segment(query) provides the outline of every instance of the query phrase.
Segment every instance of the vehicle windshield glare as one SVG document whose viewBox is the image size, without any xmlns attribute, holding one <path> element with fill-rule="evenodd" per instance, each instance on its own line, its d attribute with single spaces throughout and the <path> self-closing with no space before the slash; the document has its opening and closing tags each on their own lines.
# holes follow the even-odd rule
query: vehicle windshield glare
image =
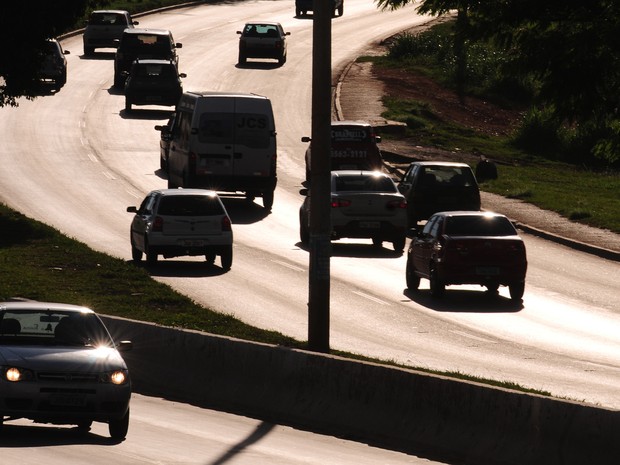
<svg viewBox="0 0 620 465">
<path fill-rule="evenodd" d="M 448 217 L 445 229 L 446 234 L 454 236 L 509 236 L 518 235 L 513 225 L 506 217 L 496 216 L 474 215 L 476 216 L 458 216 Z"/>
<path fill-rule="evenodd" d="M 340 176 L 336 178 L 335 182 L 336 192 L 343 192 L 359 191 L 368 192 L 388 192 L 393 193 L 397 191 L 397 190 L 394 184 L 389 178 L 382 176 Z"/>
<path fill-rule="evenodd" d="M 20 345 L 53 345 L 98 347 L 102 346 L 113 347 L 114 344 L 103 324 L 95 314 L 91 313 L 66 312 L 58 311 L 21 311 L 0 311 L 0 343 Z"/>
</svg>

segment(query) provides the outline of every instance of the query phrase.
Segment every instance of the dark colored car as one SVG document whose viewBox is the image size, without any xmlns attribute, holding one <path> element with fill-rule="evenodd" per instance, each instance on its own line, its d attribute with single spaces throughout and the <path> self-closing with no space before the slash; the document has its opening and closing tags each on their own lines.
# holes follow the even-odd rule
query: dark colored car
<svg viewBox="0 0 620 465">
<path fill-rule="evenodd" d="M 156 59 L 172 61 L 178 67 L 179 58 L 177 53 L 177 49 L 182 47 L 182 43 L 175 43 L 173 39 L 172 34 L 169 30 L 158 29 L 131 28 L 133 29 L 125 29 L 122 35 L 115 55 L 114 66 L 114 86 L 118 88 L 122 88 L 129 73 L 133 62 L 137 59 Z"/>
<path fill-rule="evenodd" d="M 367 122 L 343 120 L 344 121 L 332 121 L 331 126 L 331 170 L 349 170 L 353 169 L 360 170 L 381 171 L 383 167 L 383 159 L 377 143 L 381 142 L 381 137 L 376 134 L 372 126 Z M 307 149 L 305 155 L 306 179 L 310 181 L 311 173 L 311 157 L 312 149 L 310 144 Z M 302 142 L 311 142 L 311 137 L 302 137 Z"/>
<path fill-rule="evenodd" d="M 96 48 L 117 48 L 121 37 L 126 28 L 132 28 L 139 23 L 133 20 L 128 12 L 124 10 L 97 10 L 92 12 L 86 25 L 83 36 L 83 46 L 84 54 L 88 56 L 93 54 Z"/>
<path fill-rule="evenodd" d="M 183 92 L 183 86 L 180 78 L 187 76 L 183 73 L 179 74 L 176 65 L 173 61 L 150 59 L 137 59 L 132 65 L 130 72 L 125 84 L 125 111 L 131 111 L 133 105 L 151 105 L 174 106 L 177 104 Z"/>
<path fill-rule="evenodd" d="M 487 287 L 490 292 L 497 292 L 500 285 L 508 286 L 511 299 L 518 300 L 522 298 L 524 291 L 527 262 L 525 245 L 511 221 L 503 215 L 489 212 L 453 211 L 436 213 L 430 218 L 422 230 L 414 233 L 407 253 L 406 276 L 407 289 L 418 290 L 421 278 L 429 279 L 431 294 L 436 297 L 442 296 L 446 285 L 465 284 L 477 284 Z"/>
<path fill-rule="evenodd" d="M 50 39 L 46 41 L 39 73 L 39 79 L 42 85 L 49 86 L 55 91 L 59 91 L 65 84 L 67 80 L 67 61 L 65 56 L 71 52 L 63 49 L 60 43 L 54 39 Z"/>
<path fill-rule="evenodd" d="M 99 317 L 90 309 L 74 305 L 44 302 L 21 301 L 17 302 L 0 302 L 0 430 L 3 422 L 24 417 L 38 423 L 63 424 L 73 424 L 86 433 L 94 421 L 107 423 L 111 437 L 116 440 L 123 440 L 128 432 L 130 409 L 131 385 L 128 369 L 119 352 L 132 349 L 131 341 L 115 342 Z"/>
<path fill-rule="evenodd" d="M 168 169 L 168 163 L 170 147 L 172 138 L 172 134 L 175 124 L 177 118 L 177 114 L 178 113 L 174 112 L 165 125 L 156 125 L 155 129 L 160 132 L 160 168 L 167 173 Z"/>
<path fill-rule="evenodd" d="M 408 219 L 410 227 L 414 226 L 420 221 L 428 219 L 435 212 L 457 210 L 479 211 L 481 206 L 480 192 L 478 184 L 472 169 L 466 163 L 450 162 L 420 161 L 411 163 L 398 185 L 399 191 L 406 197 L 408 204 Z"/>
<path fill-rule="evenodd" d="M 308 11 L 314 11 L 314 0 L 295 0 L 296 14 L 297 17 L 304 16 L 306 15 Z M 336 15 L 341 16 L 343 15 L 344 4 L 344 0 L 332 0 L 333 15 L 336 16 Z"/>
<path fill-rule="evenodd" d="M 290 35 L 290 31 L 285 33 L 280 23 L 274 22 L 246 23 L 242 31 L 236 31 L 239 36 L 239 47 L 238 62 L 242 64 L 246 63 L 247 58 L 266 58 L 277 59 L 280 65 L 285 64 L 287 57 L 287 47 L 286 36 Z"/>
</svg>

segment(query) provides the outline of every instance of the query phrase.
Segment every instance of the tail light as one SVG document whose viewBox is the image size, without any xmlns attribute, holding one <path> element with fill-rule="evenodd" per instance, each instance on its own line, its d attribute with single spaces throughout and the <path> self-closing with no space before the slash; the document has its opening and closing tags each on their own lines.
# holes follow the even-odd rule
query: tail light
<svg viewBox="0 0 620 465">
<path fill-rule="evenodd" d="M 224 216 L 222 219 L 221 227 L 222 225 L 222 231 L 232 231 L 231 222 L 229 217 L 228 216 Z"/>
<path fill-rule="evenodd" d="M 387 202 L 386 207 L 389 210 L 403 209 L 407 208 L 407 204 L 406 200 L 402 199 L 404 200 L 392 200 Z"/>
<path fill-rule="evenodd" d="M 337 208 L 348 207 L 351 205 L 351 201 L 346 199 L 331 198 L 331 207 L 333 208 Z"/>
<path fill-rule="evenodd" d="M 162 217 L 158 216 L 156 216 L 153 221 L 151 229 L 152 232 L 162 232 L 164 222 Z"/>
</svg>

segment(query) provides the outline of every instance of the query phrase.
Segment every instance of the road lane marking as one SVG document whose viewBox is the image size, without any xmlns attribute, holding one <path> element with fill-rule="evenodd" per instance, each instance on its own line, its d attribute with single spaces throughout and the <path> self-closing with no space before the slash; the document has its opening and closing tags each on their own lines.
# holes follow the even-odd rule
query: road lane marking
<svg viewBox="0 0 620 465">
<path fill-rule="evenodd" d="M 382 305 L 390 305 L 390 303 L 373 296 L 370 295 L 359 291 L 351 291 L 355 294 L 359 296 L 375 302 Z"/>
<path fill-rule="evenodd" d="M 462 331 L 454 330 L 450 330 L 452 333 L 460 335 L 464 337 L 479 341 L 480 342 L 488 343 L 492 344 L 496 344 L 496 342 L 491 340 L 476 336 L 473 335 Z"/>
<path fill-rule="evenodd" d="M 281 265 L 292 270 L 301 272 L 305 271 L 305 269 L 291 264 L 287 262 L 276 260 L 270 260 L 274 263 L 280 264 Z"/>
</svg>

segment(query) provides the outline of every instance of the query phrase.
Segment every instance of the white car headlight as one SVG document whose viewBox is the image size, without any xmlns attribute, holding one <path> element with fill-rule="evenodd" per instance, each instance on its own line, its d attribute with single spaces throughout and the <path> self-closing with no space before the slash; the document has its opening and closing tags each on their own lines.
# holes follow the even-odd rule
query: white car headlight
<svg viewBox="0 0 620 465">
<path fill-rule="evenodd" d="M 17 367 L 2 367 L 1 373 L 3 379 L 10 382 L 14 382 L 29 381 L 34 379 L 34 375 L 32 371 L 25 369 Z"/>
<path fill-rule="evenodd" d="M 125 384 L 129 381 L 129 377 L 127 371 L 123 370 L 117 370 L 107 374 L 107 382 L 117 385 L 121 385 Z"/>
</svg>

